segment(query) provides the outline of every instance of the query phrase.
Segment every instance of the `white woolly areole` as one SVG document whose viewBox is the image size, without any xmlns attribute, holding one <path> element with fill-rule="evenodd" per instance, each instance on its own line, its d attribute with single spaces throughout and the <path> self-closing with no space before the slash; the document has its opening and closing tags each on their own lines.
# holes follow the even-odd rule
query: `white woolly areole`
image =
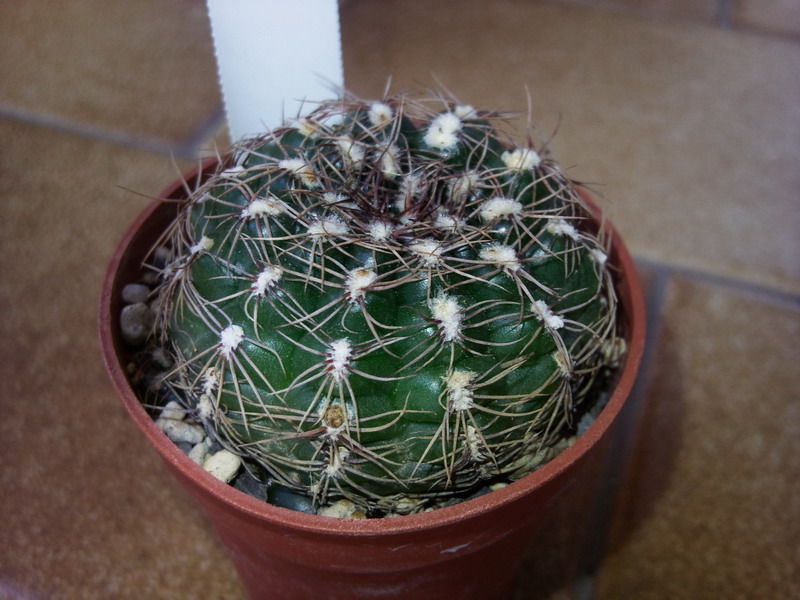
<svg viewBox="0 0 800 600">
<path fill-rule="evenodd" d="M 204 251 L 212 250 L 214 244 L 214 240 L 204 235 L 199 241 L 190 248 L 190 253 L 194 255 Z"/>
<path fill-rule="evenodd" d="M 478 116 L 476 111 L 473 106 L 469 105 L 460 105 L 456 106 L 453 112 L 459 119 L 475 118 Z"/>
<path fill-rule="evenodd" d="M 297 129 L 300 134 L 306 137 L 315 137 L 321 132 L 321 128 L 320 124 L 307 118 L 302 118 L 293 122 L 293 124 Z"/>
<path fill-rule="evenodd" d="M 380 221 L 374 221 L 368 225 L 368 232 L 371 238 L 375 241 L 383 241 L 389 238 L 394 229 L 391 224 Z"/>
<path fill-rule="evenodd" d="M 349 168 L 356 168 L 363 164 L 365 156 L 364 145 L 350 138 L 345 138 L 343 139 L 336 140 L 336 144 L 342 157 Z"/>
<path fill-rule="evenodd" d="M 495 243 L 481 249 L 478 256 L 483 260 L 502 266 L 506 271 L 515 271 L 521 268 L 515 251 L 512 247 L 498 243 Z"/>
<path fill-rule="evenodd" d="M 290 172 L 301 181 L 302 184 L 309 188 L 315 188 L 320 186 L 317 176 L 311 167 L 303 159 L 297 158 L 281 160 L 278 164 L 279 167 Z"/>
<path fill-rule="evenodd" d="M 600 265 L 605 265 L 608 258 L 607 254 L 599 249 L 592 249 L 590 252 L 591 257 Z"/>
<path fill-rule="evenodd" d="M 235 165 L 226 169 L 221 172 L 221 176 L 227 178 L 237 178 L 238 175 L 245 171 L 245 167 L 241 165 Z"/>
<path fill-rule="evenodd" d="M 347 339 L 340 339 L 331 343 L 329 348 L 326 353 L 326 359 L 329 364 L 329 369 L 335 380 L 339 381 L 346 376 L 346 370 L 349 364 L 349 360 L 351 355 L 352 349 L 351 345 Z"/>
<path fill-rule="evenodd" d="M 392 108 L 387 104 L 379 102 L 372 103 L 368 112 L 368 117 L 371 123 L 376 126 L 384 126 L 393 118 L 394 114 Z"/>
<path fill-rule="evenodd" d="M 426 239 L 409 245 L 409 249 L 420 257 L 423 263 L 427 266 L 432 266 L 438 264 L 443 250 L 441 244 L 431 239 Z"/>
<path fill-rule="evenodd" d="M 220 336 L 221 352 L 226 358 L 230 358 L 232 354 L 238 347 L 244 339 L 244 331 L 239 325 L 230 325 L 221 332 Z"/>
<path fill-rule="evenodd" d="M 568 356 L 564 354 L 561 350 L 556 350 L 552 355 L 563 377 L 569 379 L 572 375 L 572 366 L 571 361 Z"/>
<path fill-rule="evenodd" d="M 329 217 L 318 221 L 317 221 L 308 226 L 308 232 L 312 237 L 317 238 L 331 237 L 339 235 L 346 235 L 349 231 L 348 226 L 336 217 Z"/>
<path fill-rule="evenodd" d="M 481 218 L 485 221 L 490 221 L 494 219 L 519 215 L 523 208 L 521 203 L 514 199 L 499 196 L 487 200 L 482 206 L 480 212 Z"/>
<path fill-rule="evenodd" d="M 241 213 L 241 218 L 252 218 L 260 216 L 275 216 L 286 213 L 287 209 L 284 203 L 275 197 L 259 198 L 252 201 Z"/>
<path fill-rule="evenodd" d="M 547 225 L 547 231 L 555 235 L 565 235 L 577 241 L 579 237 L 577 230 L 573 226 L 563 219 L 554 219 Z"/>
<path fill-rule="evenodd" d="M 454 217 L 447 214 L 442 213 L 437 216 L 433 223 L 436 228 L 444 230 L 454 232 L 464 224 L 458 219 Z"/>
<path fill-rule="evenodd" d="M 323 201 L 327 204 L 340 204 L 350 199 L 345 195 L 340 193 L 328 192 L 323 193 Z"/>
<path fill-rule="evenodd" d="M 267 290 L 274 286 L 283 274 L 283 269 L 269 265 L 260 272 L 252 286 L 253 294 L 260 296 L 264 296 Z"/>
<path fill-rule="evenodd" d="M 471 460 L 478 462 L 482 462 L 487 456 L 485 450 L 485 444 L 478 430 L 473 425 L 467 425 L 465 436 L 467 443 Z"/>
<path fill-rule="evenodd" d="M 334 451 L 332 451 L 331 461 L 324 469 L 325 474 L 331 477 L 339 477 L 344 468 L 344 464 L 350 452 L 347 448 L 338 448 Z"/>
<path fill-rule="evenodd" d="M 443 338 L 447 342 L 452 342 L 460 337 L 463 315 L 462 308 L 455 297 L 444 294 L 440 294 L 430 302 L 431 313 L 435 320 L 439 322 L 439 328 Z"/>
<path fill-rule="evenodd" d="M 532 311 L 545 323 L 548 328 L 555 330 L 564 327 L 564 322 L 562 318 L 552 312 L 551 310 L 543 300 L 538 300 L 532 303 Z"/>
<path fill-rule="evenodd" d="M 396 145 L 389 145 L 384 151 L 380 153 L 381 169 L 384 176 L 393 178 L 396 177 L 400 174 L 400 170 L 397 157 L 399 151 Z"/>
<path fill-rule="evenodd" d="M 539 166 L 541 159 L 540 155 L 532 149 L 528 148 L 516 149 L 512 151 L 507 151 L 502 154 L 501 158 L 509 169 L 518 171 L 529 170 Z"/>
<path fill-rule="evenodd" d="M 477 185 L 479 181 L 477 174 L 473 173 L 467 173 L 456 178 L 449 183 L 450 193 L 451 198 L 458 200 L 463 200 Z"/>
<path fill-rule="evenodd" d="M 211 396 L 216 389 L 219 383 L 217 374 L 217 370 L 213 367 L 209 367 L 204 373 L 202 379 L 202 385 L 203 393 Z"/>
<path fill-rule="evenodd" d="M 467 410 L 474 406 L 473 393 L 469 386 L 477 374 L 473 371 L 455 370 L 446 378 L 446 389 L 449 402 L 448 405 L 450 412 L 459 412 Z"/>
<path fill-rule="evenodd" d="M 435 118 L 431 123 L 424 137 L 424 142 L 431 147 L 443 150 L 452 150 L 458 143 L 458 133 L 462 127 L 461 119 L 456 115 L 452 113 L 443 113 Z"/>
<path fill-rule="evenodd" d="M 423 185 L 420 176 L 416 174 L 408 174 L 400 181 L 400 189 L 395 204 L 395 208 L 400 212 L 404 212 L 407 208 L 407 201 L 416 196 L 423 190 Z"/>
<path fill-rule="evenodd" d="M 345 282 L 347 293 L 351 302 L 354 303 L 365 295 L 365 290 L 377 279 L 377 273 L 370 269 L 362 268 L 358 268 L 349 272 Z"/>
</svg>

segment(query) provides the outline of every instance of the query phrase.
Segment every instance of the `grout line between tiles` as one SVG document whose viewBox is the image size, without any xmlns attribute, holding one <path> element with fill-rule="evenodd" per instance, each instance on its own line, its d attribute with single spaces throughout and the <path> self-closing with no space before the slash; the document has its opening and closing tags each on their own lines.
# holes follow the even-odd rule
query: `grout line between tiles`
<svg viewBox="0 0 800 600">
<path fill-rule="evenodd" d="M 0 107 L 0 118 L 49 128 L 62 132 L 76 135 L 152 153 L 176 156 L 182 158 L 195 158 L 195 155 L 185 156 L 186 145 L 172 143 L 154 138 L 146 138 L 62 119 L 56 116 L 39 113 L 34 113 L 14 108 Z"/>
<path fill-rule="evenodd" d="M 206 119 L 205 123 L 201 124 L 179 147 L 178 151 L 180 152 L 182 157 L 189 158 L 195 158 L 210 151 L 215 151 L 218 149 L 205 147 L 205 145 L 225 123 L 225 113 L 224 108 L 220 106 Z"/>
<path fill-rule="evenodd" d="M 732 0 L 718 0 L 717 9 L 714 22 L 719 27 L 725 29 L 731 29 L 733 6 Z"/>
<path fill-rule="evenodd" d="M 723 274 L 693 268 L 686 266 L 669 264 L 638 256 L 634 256 L 636 264 L 658 273 L 664 272 L 674 276 L 687 277 L 707 284 L 725 288 L 734 291 L 743 292 L 795 305 L 800 304 L 800 293 L 793 292 L 779 289 L 741 279 L 734 278 Z"/>
<path fill-rule="evenodd" d="M 641 422 L 646 408 L 646 392 L 653 367 L 654 353 L 661 335 L 661 318 L 665 305 L 667 285 L 673 274 L 670 268 L 660 265 L 647 265 L 654 273 L 654 278 L 646 298 L 646 351 L 642 359 L 638 376 L 630 395 L 628 409 L 622 414 L 618 429 L 619 433 L 614 439 L 603 468 L 604 474 L 588 526 L 587 541 L 579 568 L 580 578 L 575 587 L 574 600 L 594 600 L 596 596 L 596 580 L 607 550 L 616 505 L 618 501 L 622 483 L 631 459 L 632 449 L 637 440 Z"/>
</svg>

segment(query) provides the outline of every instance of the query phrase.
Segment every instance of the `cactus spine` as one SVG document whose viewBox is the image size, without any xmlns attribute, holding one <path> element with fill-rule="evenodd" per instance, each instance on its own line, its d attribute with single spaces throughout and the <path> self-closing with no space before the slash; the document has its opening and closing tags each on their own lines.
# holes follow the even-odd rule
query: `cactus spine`
<svg viewBox="0 0 800 600">
<path fill-rule="evenodd" d="M 413 507 L 418 500 L 461 492 L 501 475 L 520 476 L 536 466 L 538 452 L 552 444 L 581 409 L 616 344 L 616 302 L 602 236 L 584 226 L 589 214 L 574 186 L 542 149 L 513 147 L 498 131 L 502 116 L 443 101 L 443 111 L 402 95 L 371 104 L 350 98 L 322 103 L 307 117 L 240 144 L 209 180 L 198 186 L 166 237 L 175 257 L 161 273 L 159 328 L 177 358 L 169 382 L 224 444 L 266 468 L 275 481 L 323 501 L 344 497 L 367 509 Z"/>
</svg>

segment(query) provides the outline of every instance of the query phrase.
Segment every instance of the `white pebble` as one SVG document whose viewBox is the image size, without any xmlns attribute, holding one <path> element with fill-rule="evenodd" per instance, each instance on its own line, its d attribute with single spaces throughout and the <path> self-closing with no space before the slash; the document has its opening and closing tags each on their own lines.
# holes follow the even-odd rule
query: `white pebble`
<svg viewBox="0 0 800 600">
<path fill-rule="evenodd" d="M 203 466 L 208 455 L 208 446 L 205 441 L 201 441 L 192 447 L 192 448 L 188 454 L 188 457 L 198 465 Z"/>
<path fill-rule="evenodd" d="M 343 519 L 361 519 L 366 518 L 364 514 L 352 501 L 345 499 L 341 499 L 329 505 L 320 508 L 317 513 L 318 515 Z"/>
<path fill-rule="evenodd" d="M 212 398 L 207 393 L 200 396 L 197 406 L 197 414 L 200 419 L 204 421 L 207 421 L 211 419 L 215 413 L 214 404 Z"/>
<path fill-rule="evenodd" d="M 170 401 L 164 406 L 159 418 L 176 420 L 180 421 L 184 419 L 186 413 L 180 403 L 176 401 Z"/>
<path fill-rule="evenodd" d="M 129 284 L 123 287 L 121 295 L 124 302 L 128 304 L 139 303 L 146 303 L 151 290 L 148 286 L 138 283 L 132 283 L 134 284 Z"/>
<path fill-rule="evenodd" d="M 202 428 L 182 420 L 171 419 L 160 417 L 155 422 L 159 429 L 165 433 L 169 439 L 176 443 L 183 442 L 192 444 L 196 444 L 200 442 L 205 438 L 205 434 Z"/>
<path fill-rule="evenodd" d="M 147 304 L 141 303 L 135 303 L 126 306 L 121 310 L 120 322 L 121 332 L 124 340 L 131 344 L 137 344 L 142 342 L 147 338 L 154 323 L 154 316 Z"/>
<path fill-rule="evenodd" d="M 229 451 L 223 449 L 208 457 L 203 464 L 203 468 L 212 475 L 218 479 L 226 483 L 231 481 L 238 471 L 241 465 L 241 458 Z"/>
</svg>

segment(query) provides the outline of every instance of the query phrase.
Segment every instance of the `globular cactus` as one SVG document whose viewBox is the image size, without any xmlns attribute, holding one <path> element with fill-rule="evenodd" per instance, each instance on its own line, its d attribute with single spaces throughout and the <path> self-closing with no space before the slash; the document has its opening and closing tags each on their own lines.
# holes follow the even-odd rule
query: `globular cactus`
<svg viewBox="0 0 800 600">
<path fill-rule="evenodd" d="M 601 229 L 589 227 L 589 212 L 576 188 L 541 148 L 513 146 L 499 131 L 503 116 L 442 100 L 439 108 L 399 95 L 373 104 L 350 98 L 322 103 L 307 116 L 258 138 L 242 141 L 209 180 L 197 187 L 166 237 L 175 257 L 161 273 L 159 324 L 176 357 L 170 383 L 226 447 L 265 467 L 273 480 L 322 502 L 344 497 L 367 509 L 409 510 L 417 501 L 463 492 L 501 477 L 519 477 L 537 466 L 541 455 L 588 404 L 587 396 L 619 348 L 615 323 L 616 301 Z"/>
</svg>

